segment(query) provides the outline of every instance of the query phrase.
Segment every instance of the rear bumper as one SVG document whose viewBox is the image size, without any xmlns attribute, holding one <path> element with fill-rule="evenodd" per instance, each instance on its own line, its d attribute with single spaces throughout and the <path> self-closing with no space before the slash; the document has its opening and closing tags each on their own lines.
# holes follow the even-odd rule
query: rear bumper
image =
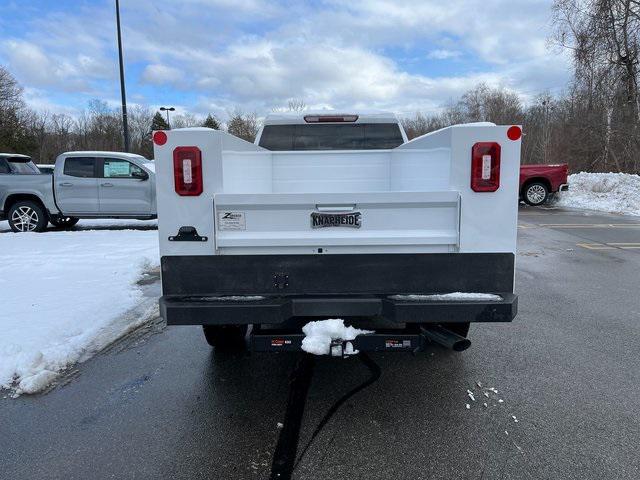
<svg viewBox="0 0 640 480">
<path fill-rule="evenodd" d="M 394 324 L 431 323 L 510 322 L 517 314 L 517 298 L 513 293 L 514 255 L 510 253 L 453 253 L 449 254 L 355 254 L 333 255 L 167 256 L 161 258 L 163 296 L 160 300 L 161 313 L 169 325 L 205 325 L 260 324 L 283 325 L 298 318 L 367 317 Z M 503 299 L 499 301 L 438 301 L 428 300 L 412 301 L 392 299 L 390 295 L 447 293 L 451 292 L 497 293 Z M 245 301 L 222 298 L 230 296 L 262 296 L 261 300 Z"/>
<path fill-rule="evenodd" d="M 559 192 L 568 191 L 569 189 L 569 184 L 565 183 L 566 184 L 561 184 L 558 189 Z"/>
<path fill-rule="evenodd" d="M 439 301 L 427 300 L 415 301 L 395 300 L 386 296 L 324 297 L 266 297 L 260 300 L 226 300 L 222 297 L 198 297 L 164 296 L 160 299 L 161 316 L 171 325 L 212 325 L 259 324 L 286 325 L 290 320 L 302 318 L 335 317 L 345 318 L 354 317 L 379 317 L 382 321 L 400 324 L 423 323 L 511 322 L 517 313 L 517 296 L 511 293 L 498 292 L 503 299 L 499 301 Z"/>
</svg>

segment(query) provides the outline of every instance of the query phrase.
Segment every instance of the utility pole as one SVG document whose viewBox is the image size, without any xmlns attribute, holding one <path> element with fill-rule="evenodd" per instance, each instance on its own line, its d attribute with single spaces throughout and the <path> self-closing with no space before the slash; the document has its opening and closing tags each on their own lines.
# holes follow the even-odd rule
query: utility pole
<svg viewBox="0 0 640 480">
<path fill-rule="evenodd" d="M 116 10 L 117 33 L 118 47 L 119 60 L 121 93 L 122 105 L 123 135 L 125 152 L 129 152 L 129 138 L 127 114 L 126 99 L 123 56 L 122 47 L 121 32 L 120 19 L 119 0 L 115 0 Z"/>
</svg>

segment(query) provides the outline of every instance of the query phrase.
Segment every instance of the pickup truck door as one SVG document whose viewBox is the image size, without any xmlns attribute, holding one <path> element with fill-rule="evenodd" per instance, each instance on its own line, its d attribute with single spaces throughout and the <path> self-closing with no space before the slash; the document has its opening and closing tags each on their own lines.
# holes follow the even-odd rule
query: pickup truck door
<svg viewBox="0 0 640 480">
<path fill-rule="evenodd" d="M 96 158 L 92 157 L 67 157 L 63 160 L 64 164 L 59 173 L 54 173 L 54 189 L 56 202 L 61 211 L 66 215 L 78 215 L 85 214 L 94 215 L 99 213 L 98 192 L 97 163 Z"/>
<path fill-rule="evenodd" d="M 99 181 L 99 194 L 100 212 L 104 215 L 151 215 L 152 193 L 152 182 L 146 172 L 140 167 L 124 159 L 112 158 L 104 158 L 100 160 L 101 177 Z"/>
</svg>

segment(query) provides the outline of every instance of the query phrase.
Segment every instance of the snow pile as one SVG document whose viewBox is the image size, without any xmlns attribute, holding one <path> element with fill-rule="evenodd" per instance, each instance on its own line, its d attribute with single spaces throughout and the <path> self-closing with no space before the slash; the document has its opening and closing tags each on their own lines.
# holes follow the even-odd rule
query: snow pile
<svg viewBox="0 0 640 480">
<path fill-rule="evenodd" d="M 81 219 L 73 229 L 74 230 L 99 229 L 118 228 L 126 229 L 130 228 L 139 229 L 153 229 L 157 228 L 157 220 L 117 219 Z M 7 221 L 0 221 L 0 233 L 5 232 L 10 232 L 11 230 Z M 48 230 L 50 231 L 57 230 L 52 225 L 48 225 Z"/>
<path fill-rule="evenodd" d="M 460 292 L 452 292 L 454 293 L 441 294 L 419 295 L 393 295 L 389 297 L 394 300 L 405 301 L 501 301 L 502 297 L 498 295 L 482 293 Z"/>
<path fill-rule="evenodd" d="M 330 353 L 330 345 L 332 340 L 341 340 L 350 341 L 355 339 L 358 335 L 372 333 L 373 331 L 362 330 L 349 326 L 345 326 L 343 319 L 326 319 L 328 320 L 313 321 L 306 324 L 302 329 L 305 336 L 302 342 L 302 350 L 309 353 L 317 355 L 326 355 Z M 353 349 L 353 344 L 347 343 L 344 354 L 355 354 L 359 352 Z"/>
<path fill-rule="evenodd" d="M 157 231 L 113 230 L 94 231 L 50 231 L 46 233 L 0 233 L 0 290 L 2 297 L 0 312 L 0 388 L 13 388 L 18 393 L 34 393 L 46 387 L 62 369 L 98 350 L 148 318 L 146 311 L 132 313 L 131 309 L 139 305 L 142 298 L 142 292 L 135 283 L 143 271 L 159 264 Z"/>
<path fill-rule="evenodd" d="M 640 175 L 620 173 L 592 173 L 582 172 L 568 176 L 569 191 L 559 193 L 556 203 L 557 206 L 587 209 L 621 214 L 640 215 Z"/>
</svg>

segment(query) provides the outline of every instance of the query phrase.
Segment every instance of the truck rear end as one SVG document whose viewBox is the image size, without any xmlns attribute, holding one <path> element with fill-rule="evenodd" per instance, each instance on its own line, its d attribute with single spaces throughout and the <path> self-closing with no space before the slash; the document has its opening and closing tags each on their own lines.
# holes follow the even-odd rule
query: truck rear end
<svg viewBox="0 0 640 480">
<path fill-rule="evenodd" d="M 373 332 L 356 338 L 353 343 L 360 350 L 416 351 L 432 340 L 461 351 L 469 345 L 467 337 L 470 322 L 510 322 L 516 315 L 517 299 L 513 291 L 521 127 L 474 124 L 448 127 L 408 142 L 395 116 L 387 114 L 311 115 L 270 115 L 254 145 L 221 131 L 197 128 L 154 133 L 162 281 L 161 313 L 169 325 L 203 325 L 208 342 L 221 347 L 241 343 L 249 325 L 253 326 L 250 337 L 253 350 L 282 351 L 301 349 L 302 327 L 312 320 L 342 318 L 346 324 Z"/>
</svg>

